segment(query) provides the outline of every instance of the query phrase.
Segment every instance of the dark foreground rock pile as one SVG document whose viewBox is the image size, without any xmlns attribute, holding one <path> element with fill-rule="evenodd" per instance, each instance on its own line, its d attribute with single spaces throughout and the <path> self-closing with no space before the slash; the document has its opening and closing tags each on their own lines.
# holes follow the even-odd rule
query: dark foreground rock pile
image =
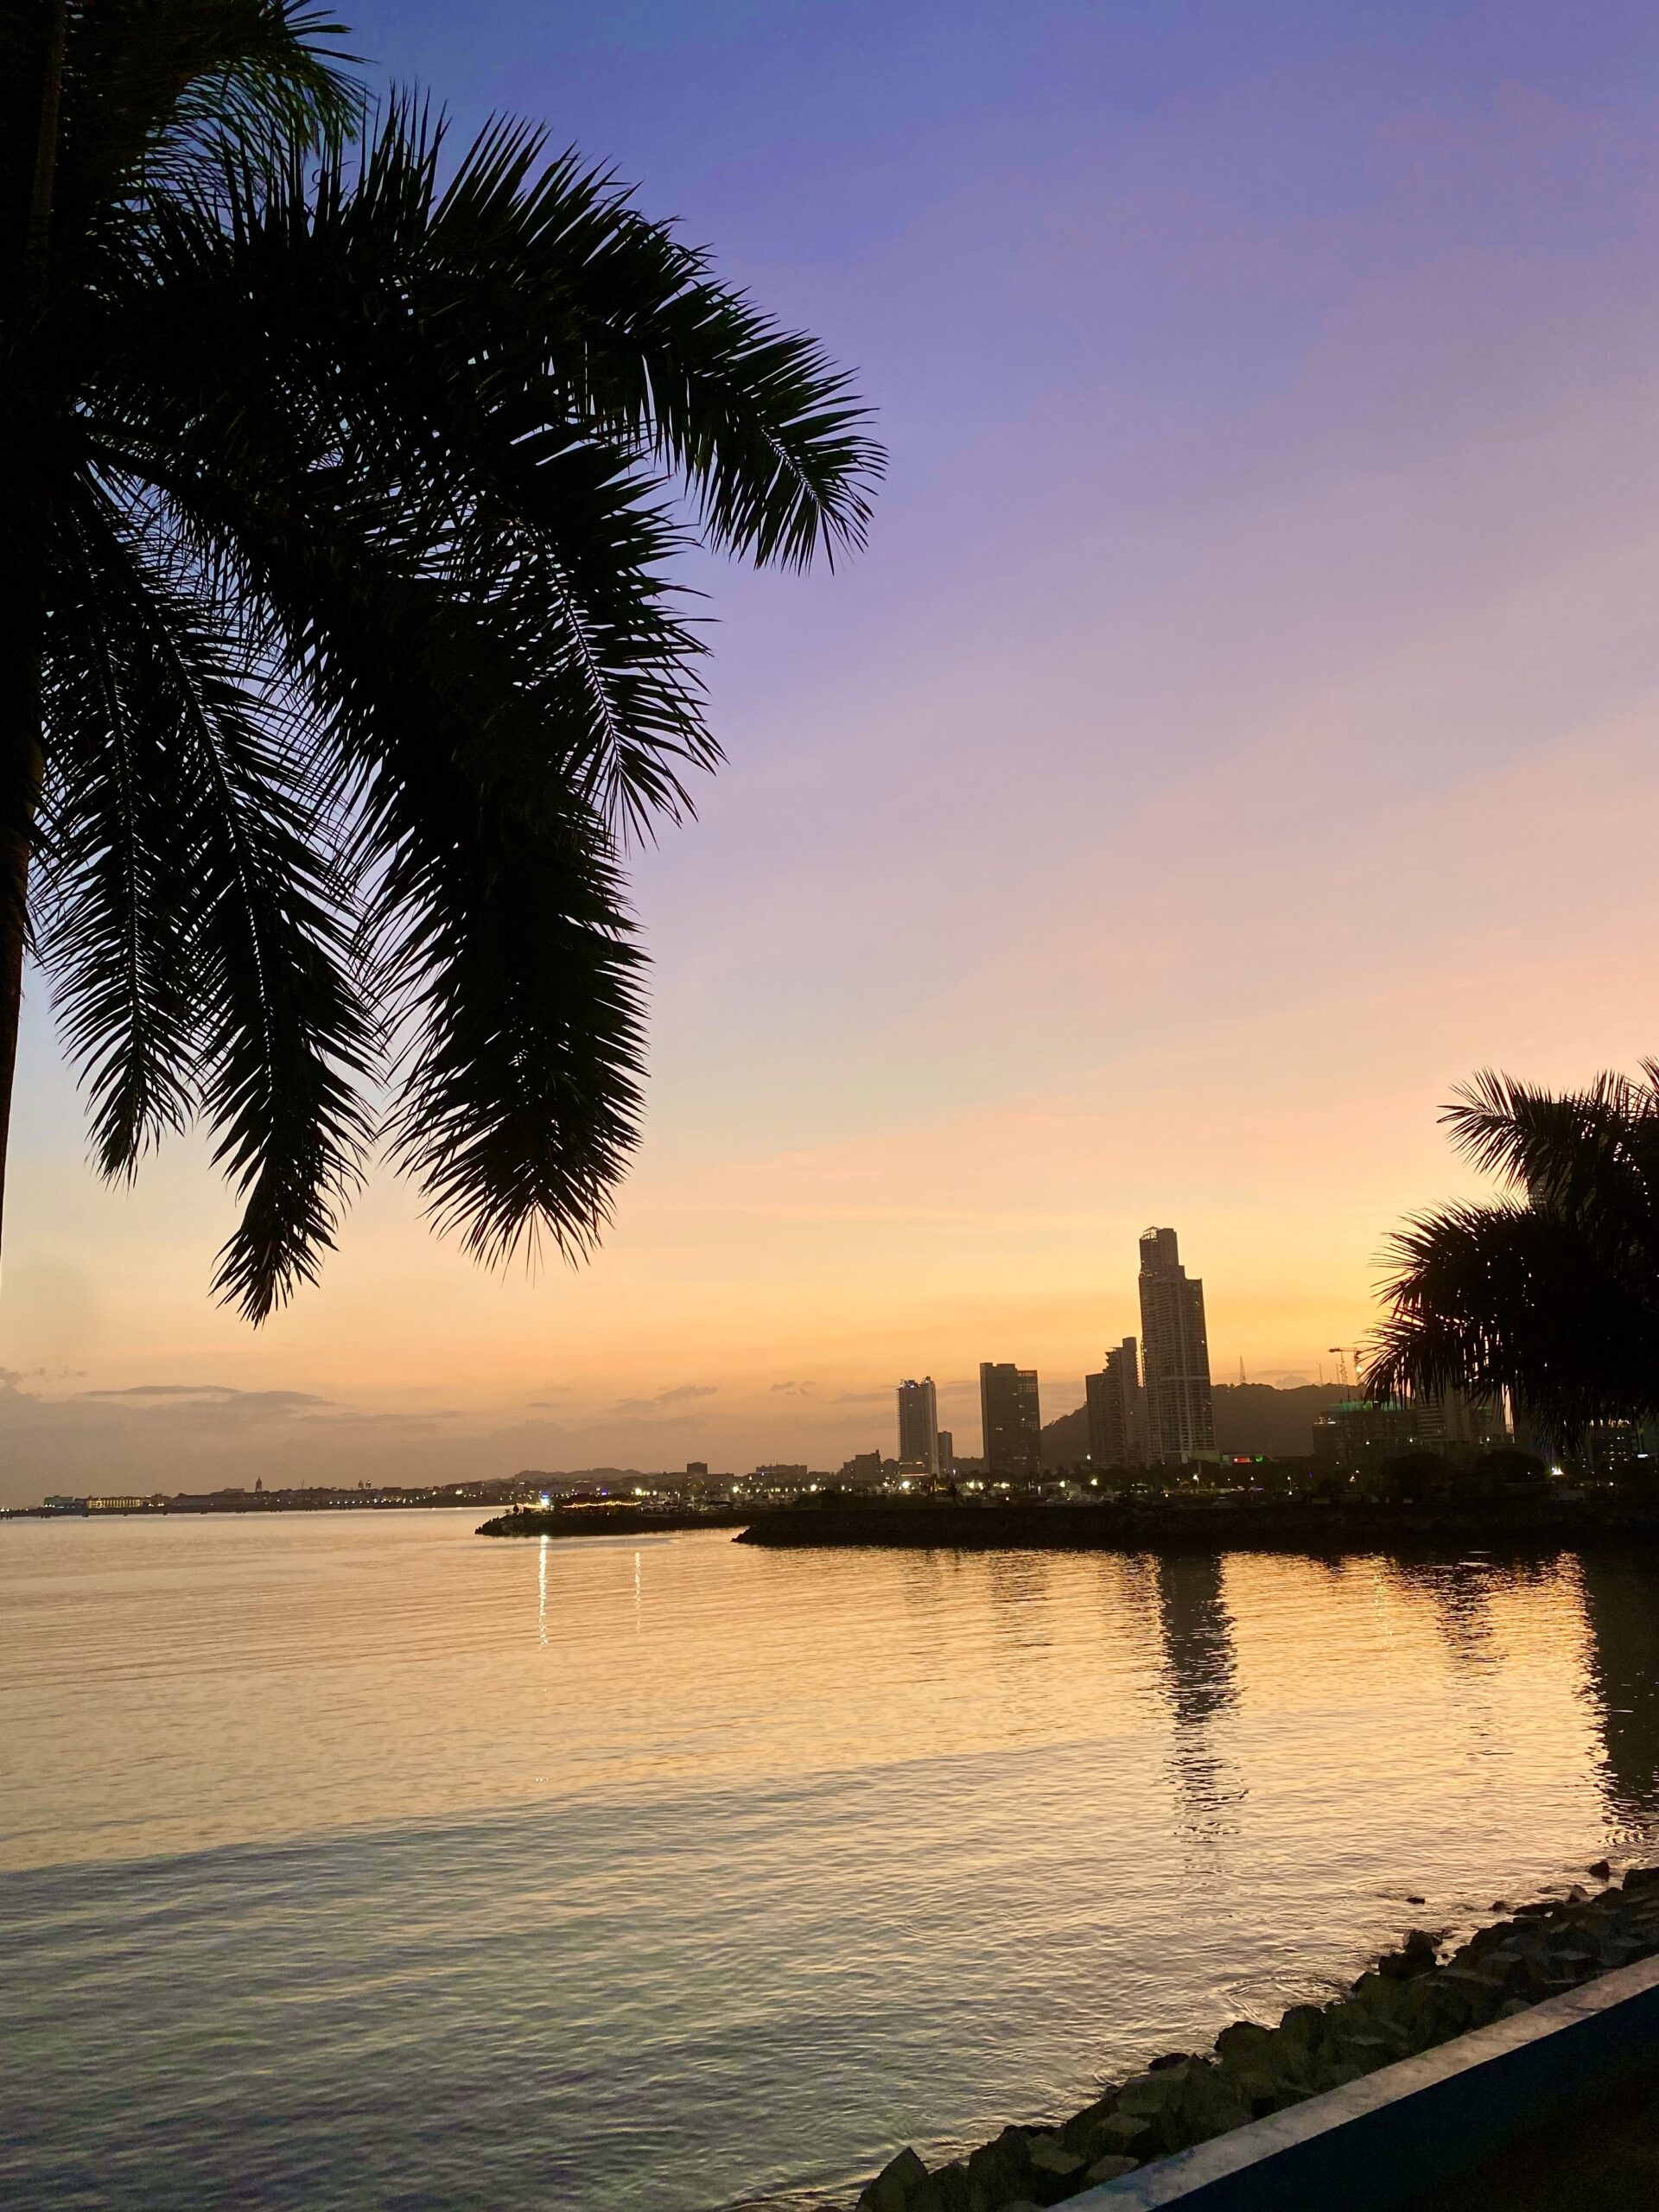
<svg viewBox="0 0 1659 2212">
<path fill-rule="evenodd" d="M 1442 1961 L 1437 1936 L 1418 1929 L 1353 1984 L 1348 1994 L 1322 2005 L 1294 2005 L 1274 2028 L 1242 2020 L 1223 2030 L 1210 2054 L 1168 2054 L 1056 2126 L 1013 2126 L 969 2155 L 930 2172 L 913 2149 L 901 2151 L 858 2198 L 858 2212 L 1035 2212 L 1159 2158 L 1268 2114 L 1659 1952 L 1659 1867 L 1630 1870 L 1621 1885 L 1526 1906 L 1478 1933 Z"/>
</svg>

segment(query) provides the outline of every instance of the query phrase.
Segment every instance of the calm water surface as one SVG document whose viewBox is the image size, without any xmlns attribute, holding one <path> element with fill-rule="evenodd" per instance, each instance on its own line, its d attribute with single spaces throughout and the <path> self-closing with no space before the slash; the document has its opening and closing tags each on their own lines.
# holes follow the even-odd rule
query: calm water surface
<svg viewBox="0 0 1659 2212">
<path fill-rule="evenodd" d="M 1567 1559 L 1539 1567 L 1270 1559 L 764 1553 L 709 1534 L 559 1543 L 480 1541 L 467 1516 L 0 1525 L 0 2198 L 32 2208 L 399 2208 L 399 2212 L 684 2212 L 842 2205 L 901 2140 L 935 2155 L 1084 2101 L 1100 2075 L 1328 1987 L 1408 1924 L 1464 1925 L 1497 1898 L 1568 1879 L 1591 1859 L 1649 1849 L 1659 1798 L 1659 1580 L 1649 1568 Z"/>
</svg>

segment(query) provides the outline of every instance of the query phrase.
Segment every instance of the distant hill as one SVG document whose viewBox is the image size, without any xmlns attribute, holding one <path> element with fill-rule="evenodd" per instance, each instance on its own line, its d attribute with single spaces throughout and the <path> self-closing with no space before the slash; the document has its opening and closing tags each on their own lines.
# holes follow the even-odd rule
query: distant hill
<svg viewBox="0 0 1659 2212">
<path fill-rule="evenodd" d="M 1304 1457 L 1312 1452 L 1312 1429 L 1316 1420 L 1331 1407 L 1352 1395 L 1351 1389 L 1338 1384 L 1309 1384 L 1289 1389 L 1248 1383 L 1213 1386 L 1217 1445 L 1223 1452 L 1257 1452 Z"/>
<path fill-rule="evenodd" d="M 1349 1394 L 1338 1384 L 1313 1384 L 1282 1389 L 1269 1384 L 1214 1384 L 1213 1389 L 1217 1446 L 1224 1453 L 1259 1453 L 1273 1456 L 1306 1456 L 1312 1450 L 1312 1426 L 1321 1413 Z M 1042 1449 L 1044 1465 L 1063 1467 L 1082 1462 L 1088 1451 L 1086 1410 L 1082 1407 L 1043 1426 Z"/>
</svg>

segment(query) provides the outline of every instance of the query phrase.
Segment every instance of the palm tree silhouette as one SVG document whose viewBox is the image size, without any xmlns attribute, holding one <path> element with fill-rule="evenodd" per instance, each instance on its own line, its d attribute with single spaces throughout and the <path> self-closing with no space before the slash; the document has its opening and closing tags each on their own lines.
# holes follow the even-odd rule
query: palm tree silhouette
<svg viewBox="0 0 1659 2212">
<path fill-rule="evenodd" d="M 1385 1288 L 1393 1311 L 1374 1341 L 1364 1385 L 1374 1397 L 1459 1388 L 1488 1400 L 1503 1389 L 1564 1446 L 1579 1443 L 1595 1423 L 1659 1414 L 1659 1064 L 1643 1062 L 1640 1080 L 1604 1072 L 1585 1090 L 1556 1095 L 1485 1071 L 1462 1090 L 1444 1115 L 1458 1149 L 1477 1166 L 1502 1179 L 1510 1194 L 1497 1203 L 1454 1205 L 1416 1220 L 1391 1240 L 1395 1268 Z"/>
<path fill-rule="evenodd" d="M 315 1274 L 377 1135 L 476 1255 L 496 1258 L 542 1233 L 578 1255 L 600 1232 L 639 1126 L 643 969 L 619 866 L 625 837 L 687 810 L 686 776 L 717 760 L 697 678 L 702 645 L 666 567 L 689 542 L 798 568 L 861 543 L 880 456 L 848 383 L 810 338 L 781 330 L 612 181 L 520 124 L 497 122 L 452 162 L 441 122 L 413 99 L 369 114 L 329 22 L 291 0 L 16 0 L 0 11 L 0 336 L 9 485 L 0 585 L 0 1185 L 26 944 L 52 979 L 64 1040 L 88 1091 L 96 1160 L 124 1177 L 160 1135 L 202 1119 L 243 1204 L 214 1285 L 257 1321 Z"/>
</svg>

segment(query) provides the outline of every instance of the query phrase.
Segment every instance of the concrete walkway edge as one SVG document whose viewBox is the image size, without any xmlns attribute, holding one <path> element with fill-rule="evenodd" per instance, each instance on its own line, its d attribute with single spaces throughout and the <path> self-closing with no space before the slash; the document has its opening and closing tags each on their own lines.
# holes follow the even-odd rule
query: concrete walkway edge
<svg viewBox="0 0 1659 2212">
<path fill-rule="evenodd" d="M 1599 2094 L 1643 2061 L 1659 2062 L 1659 1958 L 1624 1967 L 1498 2021 L 1066 2200 L 1059 2212 L 1152 2212 L 1175 2206 L 1185 2212 L 1395 2212 L 1414 2196 L 1446 2182 L 1520 2132 Z"/>
</svg>

